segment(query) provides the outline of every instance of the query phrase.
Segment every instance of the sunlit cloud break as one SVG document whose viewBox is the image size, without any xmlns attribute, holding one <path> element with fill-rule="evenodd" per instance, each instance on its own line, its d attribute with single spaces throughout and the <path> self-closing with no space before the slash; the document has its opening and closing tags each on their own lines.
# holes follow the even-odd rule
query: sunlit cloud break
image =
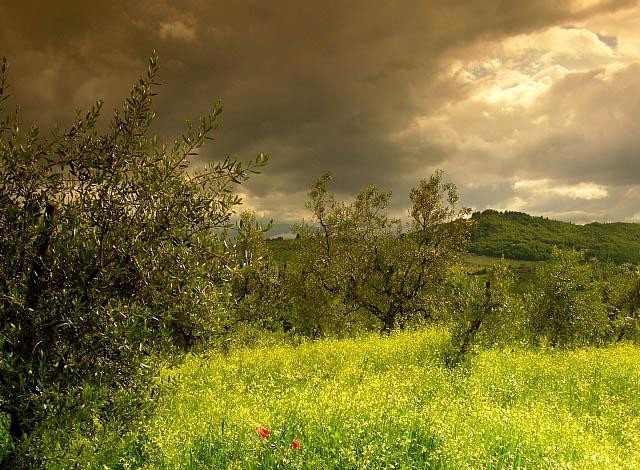
<svg viewBox="0 0 640 470">
<path fill-rule="evenodd" d="M 604 186 L 592 183 L 585 182 L 581 182 L 577 184 L 559 184 L 549 179 L 538 179 L 534 180 L 522 180 L 516 181 L 513 185 L 514 190 L 530 193 L 548 195 L 552 195 L 574 199 L 594 200 L 607 198 L 609 194 L 607 190 Z"/>
<path fill-rule="evenodd" d="M 464 203 L 478 209 L 515 207 L 532 215 L 549 214 L 570 221 L 578 210 L 583 220 L 632 220 L 640 207 L 640 193 L 626 190 L 640 185 L 640 0 L 603 0 L 506 2 L 494 0 L 456 2 L 433 0 L 426 2 L 278 2 L 260 3 L 187 0 L 178 3 L 161 0 L 94 2 L 37 2 L 25 0 L 18 2 L 0 2 L 0 55 L 6 55 L 10 65 L 11 100 L 22 105 L 24 123 L 68 125 L 76 109 L 84 110 L 103 98 L 106 110 L 118 105 L 132 82 L 145 67 L 146 56 L 155 48 L 160 56 L 160 89 L 154 108 L 159 117 L 153 128 L 168 139 L 182 132 L 184 116 L 194 118 L 219 98 L 225 107 L 216 141 L 204 148 L 195 167 L 232 154 L 246 160 L 263 151 L 273 157 L 263 173 L 243 186 L 246 207 L 286 225 L 305 217 L 304 198 L 311 183 L 327 170 L 334 174 L 335 190 L 347 199 L 371 182 L 393 192 L 393 211 L 406 214 L 409 189 L 438 167 L 459 187 Z"/>
</svg>

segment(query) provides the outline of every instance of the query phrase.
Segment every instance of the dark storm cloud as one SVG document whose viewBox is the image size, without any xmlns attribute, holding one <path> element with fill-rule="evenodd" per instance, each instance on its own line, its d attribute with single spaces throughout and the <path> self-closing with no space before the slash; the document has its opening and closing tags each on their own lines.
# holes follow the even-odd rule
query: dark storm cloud
<svg viewBox="0 0 640 470">
<path fill-rule="evenodd" d="M 224 102 L 223 126 L 215 142 L 205 150 L 205 160 L 235 153 L 247 158 L 262 150 L 273 156 L 267 171 L 249 185 L 249 192 L 271 216 L 294 216 L 284 206 L 303 206 L 300 197 L 313 179 L 328 169 L 336 174 L 336 189 L 348 194 L 373 181 L 403 194 L 428 168 L 442 164 L 448 157 L 448 148 L 435 142 L 406 140 L 398 136 L 411 126 L 416 116 L 429 115 L 466 92 L 465 87 L 442 74 L 442 63 L 478 41 L 497 40 L 508 36 L 581 19 L 627 6 L 636 1 L 614 0 L 581 9 L 564 2 L 542 1 L 354 1 L 256 1 L 230 2 L 195 0 L 172 2 L 147 0 L 139 2 L 86 2 L 4 1 L 0 6 L 0 52 L 7 55 L 11 64 L 12 95 L 24 108 L 25 117 L 44 123 L 51 121 L 69 122 L 75 108 L 86 108 L 99 97 L 106 100 L 106 110 L 118 104 L 137 75 L 144 71 L 145 59 L 153 48 L 160 53 L 162 68 L 157 127 L 163 135 L 177 135 L 184 119 L 202 114 L 217 97 Z"/>
</svg>

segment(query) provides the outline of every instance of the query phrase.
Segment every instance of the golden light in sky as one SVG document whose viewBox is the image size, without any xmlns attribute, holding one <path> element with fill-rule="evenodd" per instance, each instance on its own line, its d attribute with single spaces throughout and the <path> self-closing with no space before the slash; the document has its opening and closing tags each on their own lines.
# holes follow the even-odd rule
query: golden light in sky
<svg viewBox="0 0 640 470">
<path fill-rule="evenodd" d="M 338 192 L 346 198 L 370 182 L 394 191 L 394 210 L 401 215 L 406 210 L 408 188 L 418 179 L 441 167 L 459 186 L 465 203 L 474 208 L 509 208 L 576 222 L 596 220 L 636 220 L 640 203 L 640 144 L 640 8 L 636 0 L 579 0 L 572 2 L 434 1 L 380 2 L 234 2 L 186 0 L 178 7 L 166 0 L 118 1 L 99 6 L 70 0 L 54 6 L 46 2 L 27 0 L 0 4 L 0 52 L 8 56 L 14 79 L 12 93 L 28 118 L 69 123 L 76 108 L 85 109 L 98 99 L 105 99 L 107 107 L 115 106 L 142 69 L 150 50 L 159 50 L 163 86 L 158 103 L 158 130 L 169 137 L 180 131 L 183 116 L 196 116 L 219 97 L 226 106 L 217 142 L 205 151 L 203 162 L 227 154 L 252 155 L 263 150 L 273 156 L 268 170 L 246 188 L 246 203 L 265 216 L 286 224 L 305 215 L 301 201 L 310 182 L 325 171 L 333 171 Z"/>
</svg>

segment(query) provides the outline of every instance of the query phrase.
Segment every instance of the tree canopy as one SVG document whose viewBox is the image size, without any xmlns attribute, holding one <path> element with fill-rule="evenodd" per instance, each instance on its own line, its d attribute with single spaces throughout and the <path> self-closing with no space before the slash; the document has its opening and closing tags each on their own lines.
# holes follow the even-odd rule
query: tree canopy
<svg viewBox="0 0 640 470">
<path fill-rule="evenodd" d="M 110 410 L 124 389 L 133 396 L 144 392 L 151 356 L 187 349 L 220 329 L 221 306 L 225 303 L 222 284 L 226 278 L 224 246 L 218 242 L 216 232 L 226 227 L 241 200 L 234 189 L 268 161 L 263 153 L 247 166 L 230 157 L 192 172 L 188 165 L 216 129 L 221 107 L 217 104 L 195 123 L 187 122 L 186 131 L 177 141 L 164 143 L 149 130 L 155 115 L 151 108 L 158 70 L 157 56 L 150 57 L 147 74 L 136 82 L 121 109 L 116 110 L 106 132 L 97 127 L 103 105 L 99 102 L 66 130 L 55 129 L 50 136 L 43 136 L 36 125 L 23 129 L 17 112 L 6 110 L 6 60 L 0 69 L 0 303 L 0 410 L 10 416 L 10 433 L 16 447 L 28 454 L 47 420 L 75 408 L 92 389 L 103 396 L 99 409 Z M 134 408 L 119 408 L 122 417 Z"/>
</svg>

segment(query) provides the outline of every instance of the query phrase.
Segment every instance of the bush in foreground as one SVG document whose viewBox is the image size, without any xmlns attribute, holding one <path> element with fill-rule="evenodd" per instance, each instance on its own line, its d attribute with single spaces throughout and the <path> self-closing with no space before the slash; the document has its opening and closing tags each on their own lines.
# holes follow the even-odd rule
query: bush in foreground
<svg viewBox="0 0 640 470">
<path fill-rule="evenodd" d="M 221 285 L 226 257 L 213 232 L 227 225 L 239 198 L 233 189 L 267 161 L 262 154 L 248 168 L 232 158 L 195 172 L 187 172 L 189 162 L 215 129 L 220 107 L 216 106 L 194 126 L 189 123 L 181 140 L 165 145 L 148 131 L 155 115 L 150 108 L 158 69 L 156 56 L 151 57 L 147 75 L 136 83 L 121 110 L 116 111 L 107 131 L 99 132 L 100 102 L 65 131 L 55 130 L 50 138 L 42 136 L 35 126 L 23 131 L 16 113 L 5 112 L 6 62 L 0 67 L 0 411 L 7 417 L 12 450 L 5 455 L 0 467 L 44 464 L 38 453 L 46 441 L 57 445 L 56 457 L 63 457 L 68 444 L 64 434 L 84 426 L 90 431 L 100 427 L 102 422 L 130 421 L 139 409 L 154 371 L 154 357 L 164 357 L 197 344 L 220 328 Z"/>
</svg>

